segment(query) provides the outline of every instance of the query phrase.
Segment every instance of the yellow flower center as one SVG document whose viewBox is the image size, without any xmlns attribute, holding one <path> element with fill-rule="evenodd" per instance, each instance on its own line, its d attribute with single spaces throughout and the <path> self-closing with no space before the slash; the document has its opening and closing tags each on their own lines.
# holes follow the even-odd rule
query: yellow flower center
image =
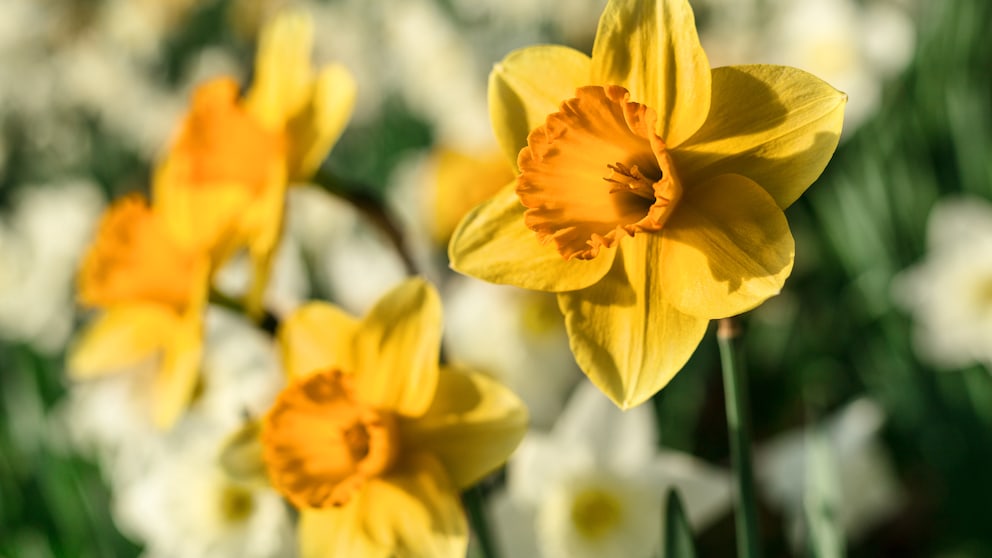
<svg viewBox="0 0 992 558">
<path fill-rule="evenodd" d="M 628 90 L 618 86 L 588 86 L 577 89 L 576 97 L 563 102 L 560 111 L 549 115 L 545 124 L 532 131 L 528 137 L 528 146 L 522 149 L 517 160 L 520 170 L 516 191 L 526 209 L 525 223 L 544 242 L 554 241 L 563 258 L 592 259 L 599 253 L 600 247 L 611 247 L 624 235 L 660 230 L 681 198 L 682 188 L 675 171 L 672 159 L 663 141 L 655 132 L 657 114 L 647 106 L 629 101 Z"/>
<path fill-rule="evenodd" d="M 578 533 L 589 539 L 597 539 L 610 532 L 623 518 L 623 506 L 616 496 L 604 490 L 596 488 L 590 488 L 578 493 L 573 500 L 571 510 L 571 519 Z"/>
<path fill-rule="evenodd" d="M 254 510 L 255 506 L 254 498 L 252 492 L 247 488 L 232 484 L 228 484 L 223 487 L 219 496 L 219 502 L 221 517 L 229 523 L 239 523 L 249 518 Z"/>
<path fill-rule="evenodd" d="M 163 224 L 140 195 L 130 195 L 122 198 L 107 210 L 101 221 L 95 238 L 83 260 L 78 281 L 80 303 L 89 306 L 107 306 L 115 303 L 141 301 L 162 303 L 181 311 L 189 302 L 195 279 L 195 255 L 181 248 L 168 234 Z"/>
<path fill-rule="evenodd" d="M 219 78 L 201 85 L 193 94 L 190 111 L 185 120 L 173 149 L 179 160 L 186 162 L 184 184 L 190 186 L 208 186 L 213 183 L 240 183 L 256 194 L 265 187 L 272 165 L 282 158 L 286 142 L 282 135 L 267 130 L 239 105 L 238 83 L 228 78 Z"/>
<path fill-rule="evenodd" d="M 330 370 L 309 375 L 288 386 L 279 396 L 264 422 L 262 437 L 264 461 L 272 484 L 297 507 L 319 508 L 345 505 L 368 479 L 383 475 L 395 461 L 399 448 L 395 417 L 389 413 L 379 411 L 355 399 L 351 378 L 340 371 Z"/>
</svg>

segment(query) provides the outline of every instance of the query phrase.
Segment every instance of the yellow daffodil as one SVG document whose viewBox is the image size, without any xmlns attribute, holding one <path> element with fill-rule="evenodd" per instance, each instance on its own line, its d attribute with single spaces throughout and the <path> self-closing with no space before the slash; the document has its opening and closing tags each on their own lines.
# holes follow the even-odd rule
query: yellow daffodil
<svg viewBox="0 0 992 558">
<path fill-rule="evenodd" d="M 611 0 L 601 17 L 591 57 L 563 46 L 536 46 L 510 53 L 491 73 L 489 88 L 491 119 L 501 146 L 517 167 L 518 179 L 466 217 L 454 234 L 448 251 L 455 270 L 494 282 L 557 293 L 576 360 L 593 382 L 622 408 L 638 405 L 662 388 L 686 362 L 705 333 L 709 320 L 743 313 L 778 293 L 793 266 L 794 243 L 783 211 L 820 175 L 837 144 L 846 96 L 815 77 L 795 68 L 765 65 L 710 68 L 696 31 L 688 0 Z"/>
<path fill-rule="evenodd" d="M 272 257 L 281 233 L 286 186 L 291 182 L 310 178 L 345 127 L 355 100 L 355 84 L 349 72 L 339 65 L 329 65 L 314 73 L 309 60 L 313 37 L 312 21 L 299 12 L 283 12 L 262 30 L 253 81 L 245 96 L 240 98 L 238 84 L 232 78 L 218 78 L 199 87 L 193 95 L 190 111 L 181 124 L 176 139 L 156 171 L 153 196 L 179 237 L 198 243 L 221 261 L 240 248 L 247 247 L 253 263 L 254 281 L 246 301 L 250 313 L 259 313 Z"/>
<path fill-rule="evenodd" d="M 168 428 L 174 423 L 188 404 L 196 387 L 203 343 L 203 313 L 206 306 L 210 268 L 208 258 L 193 247 L 181 243 L 170 235 L 162 220 L 139 195 L 131 195 L 120 199 L 108 209 L 101 222 L 95 239 L 84 259 L 78 279 L 79 300 L 82 305 L 103 310 L 71 350 L 68 366 L 70 374 L 76 379 L 85 379 L 120 370 L 154 357 L 161 358 L 154 381 L 152 417 L 159 427 Z"/>
<path fill-rule="evenodd" d="M 278 335 L 289 382 L 261 423 L 261 451 L 270 482 L 300 510 L 300 537 L 303 557 L 362 556 L 464 557 L 467 546 L 467 527 L 458 494 L 503 463 L 525 434 L 527 415 L 525 409 L 511 391 L 480 374 L 438 365 L 441 330 L 441 307 L 436 291 L 421 279 L 410 279 L 383 297 L 363 320 L 356 320 L 330 304 L 311 303 L 289 316 Z"/>
</svg>

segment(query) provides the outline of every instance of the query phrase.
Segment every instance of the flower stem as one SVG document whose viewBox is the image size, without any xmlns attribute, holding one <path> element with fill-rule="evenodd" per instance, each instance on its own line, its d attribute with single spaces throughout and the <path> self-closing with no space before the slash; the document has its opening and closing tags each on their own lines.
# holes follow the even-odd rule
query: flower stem
<svg viewBox="0 0 992 558">
<path fill-rule="evenodd" d="M 486 516 L 484 492 L 481 485 L 477 484 L 462 494 L 462 500 L 468 514 L 472 529 L 478 541 L 478 547 L 483 558 L 498 558 L 498 553 L 489 528 Z"/>
<path fill-rule="evenodd" d="M 758 535 L 750 438 L 750 413 L 746 382 L 744 380 L 744 367 L 740 352 L 740 326 L 732 317 L 719 320 L 717 335 L 725 388 L 725 398 L 728 432 L 730 439 L 731 458 L 733 467 L 736 487 L 736 525 L 738 554 L 739 558 L 757 558 L 761 556 Z"/>
<path fill-rule="evenodd" d="M 408 275 L 418 275 L 418 270 L 416 264 L 405 241 L 402 230 L 380 196 L 375 193 L 382 190 L 353 180 L 346 180 L 332 174 L 322 167 L 313 178 L 313 183 L 328 192 L 349 203 L 383 233 L 392 245 L 401 260 Z"/>
</svg>

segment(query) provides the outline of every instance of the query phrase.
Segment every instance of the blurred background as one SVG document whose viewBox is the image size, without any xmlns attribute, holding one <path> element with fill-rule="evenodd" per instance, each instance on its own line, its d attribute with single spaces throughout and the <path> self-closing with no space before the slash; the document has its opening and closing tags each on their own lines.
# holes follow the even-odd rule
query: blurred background
<svg viewBox="0 0 992 558">
<path fill-rule="evenodd" d="M 992 492 L 992 50 L 988 46 L 992 3 L 979 0 L 692 0 L 701 37 L 713 66 L 760 62 L 792 65 L 810 71 L 850 95 L 842 142 L 824 174 L 787 213 L 797 244 L 795 269 L 782 294 L 743 318 L 760 496 L 760 527 L 767 556 L 803 556 L 830 547 L 851 556 L 992 557 L 992 526 L 987 511 Z M 90 386 L 75 386 L 64 376 L 64 351 L 87 316 L 74 305 L 73 276 L 104 206 L 127 191 L 148 192 L 151 168 L 166 145 L 196 83 L 224 73 L 249 82 L 258 26 L 287 2 L 276 0 L 2 0 L 0 12 L 0 557 L 222 556 L 222 548 L 205 543 L 196 552 L 162 544 L 162 538 L 198 536 L 168 522 L 194 504 L 154 498 L 164 489 L 201 494 L 183 473 L 157 466 L 186 453 L 159 452 L 124 483 L 117 452 L 108 458 L 106 438 L 120 435 L 129 389 L 111 380 Z M 406 272 L 396 244 L 443 293 L 447 355 L 506 381 L 530 406 L 535 436 L 562 431 L 582 377 L 570 357 L 554 299 L 456 277 L 447 270 L 444 245 L 464 211 L 513 178 L 489 130 L 485 82 L 491 66 L 514 48 L 540 43 L 565 44 L 589 53 L 604 0 L 311 0 L 294 3 L 314 17 L 316 62 L 340 61 L 355 74 L 360 94 L 350 125 L 322 168 L 324 188 L 300 185 L 290 195 L 286 233 L 267 303 L 275 314 L 284 313 L 309 298 L 325 298 L 359 314 Z M 723 471 L 730 466 L 719 361 L 712 330 L 685 369 L 651 401 L 650 444 L 694 459 L 688 469 Z M 208 367 L 277 367 L 266 337 L 230 316 L 212 319 Z M 732 555 L 734 523 L 725 502 L 693 521 L 701 556 Z M 493 507 L 490 526 L 508 556 L 528 556 L 530 551 L 505 549 L 518 538 Z M 492 502 L 502 502 L 516 468 L 485 485 Z M 217 281 L 235 290 L 241 279 L 236 261 Z M 253 556 L 292 555 L 292 545 L 273 544 Z M 393 216 L 393 239 L 369 216 Z M 531 527 L 538 539 L 556 536 L 541 525 Z M 260 393 L 276 380 L 252 383 Z M 154 490 L 134 479 L 155 480 Z"/>
</svg>

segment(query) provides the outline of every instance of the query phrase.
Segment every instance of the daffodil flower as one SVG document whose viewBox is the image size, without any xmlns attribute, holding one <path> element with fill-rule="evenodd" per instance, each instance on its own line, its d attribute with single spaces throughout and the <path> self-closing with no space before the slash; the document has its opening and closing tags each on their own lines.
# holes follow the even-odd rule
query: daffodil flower
<svg viewBox="0 0 992 558">
<path fill-rule="evenodd" d="M 78 299 L 83 306 L 100 309 L 102 313 L 90 324 L 70 352 L 68 366 L 70 375 L 77 379 L 86 379 L 121 370 L 151 358 L 160 358 L 153 386 L 152 417 L 156 425 L 164 429 L 171 427 L 191 400 L 196 386 L 203 347 L 203 314 L 207 303 L 210 263 L 206 255 L 171 236 L 161 217 L 140 196 L 132 195 L 120 199 L 108 209 L 101 222 L 95 239 L 84 259 L 78 279 Z"/>
<path fill-rule="evenodd" d="M 467 216 L 454 234 L 448 251 L 455 270 L 490 281 L 557 293 L 575 358 L 590 379 L 619 406 L 630 409 L 664 387 L 691 356 L 711 320 L 743 313 L 778 293 L 793 266 L 794 244 L 784 212 L 822 172 L 838 141 L 846 96 L 808 73 L 789 67 L 762 65 L 711 68 L 699 42 L 688 0 L 611 0 L 602 14 L 591 57 L 562 46 L 535 46 L 513 52 L 494 68 L 489 81 L 490 116 L 499 142 L 518 170 L 517 180 Z"/>
<path fill-rule="evenodd" d="M 261 430 L 262 456 L 271 484 L 300 509 L 300 538 L 303 557 L 346 556 L 464 556 L 467 548 L 467 526 L 457 494 L 503 463 L 524 435 L 527 420 L 525 408 L 509 390 L 480 374 L 439 366 L 441 306 L 436 291 L 421 279 L 409 279 L 385 295 L 361 321 L 326 303 L 312 303 L 299 309 L 284 322 L 278 337 L 289 382 L 263 420 Z"/>
<path fill-rule="evenodd" d="M 507 466 L 507 488 L 493 495 L 491 507 L 494 530 L 504 555 L 543 558 L 619 558 L 657 556 L 662 546 L 663 496 L 670 489 L 676 489 L 685 503 L 689 523 L 698 531 L 721 517 L 731 505 L 731 481 L 729 473 L 682 452 L 657 449 L 658 431 L 650 405 L 622 412 L 591 385 L 585 382 L 576 388 L 553 427 L 547 432 L 529 431 Z"/>
<path fill-rule="evenodd" d="M 306 180 L 313 175 L 350 118 L 355 98 L 355 82 L 345 67 L 333 63 L 314 73 L 309 60 L 313 39 L 312 21 L 299 12 L 285 12 L 274 19 L 261 33 L 253 83 L 242 99 L 237 82 L 230 78 L 217 78 L 200 86 L 193 95 L 190 111 L 182 122 L 175 141 L 157 168 L 153 187 L 155 204 L 163 209 L 177 235 L 200 244 L 221 261 L 238 249 L 247 247 L 253 263 L 254 280 L 245 304 L 253 315 L 259 313 L 273 254 L 282 230 L 286 186 L 292 181 Z"/>
</svg>

